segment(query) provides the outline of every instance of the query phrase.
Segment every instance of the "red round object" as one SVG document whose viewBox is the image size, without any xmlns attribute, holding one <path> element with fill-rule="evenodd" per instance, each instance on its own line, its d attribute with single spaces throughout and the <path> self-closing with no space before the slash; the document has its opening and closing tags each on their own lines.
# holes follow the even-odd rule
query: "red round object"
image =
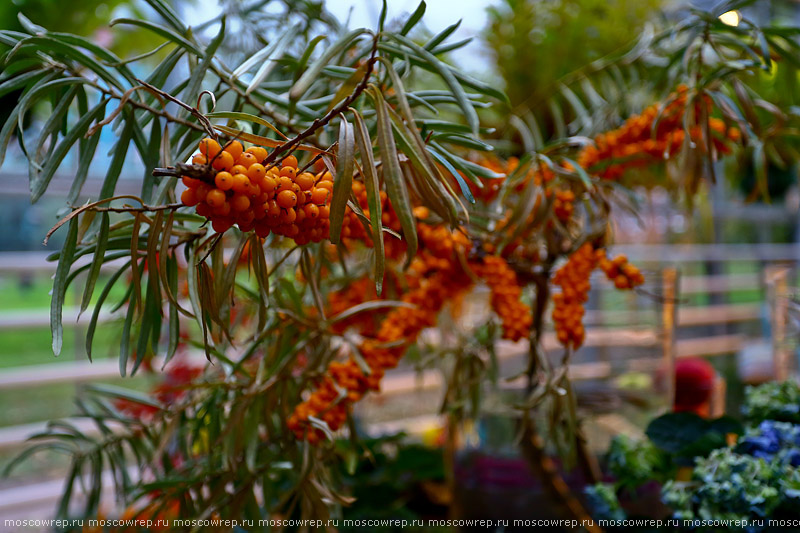
<svg viewBox="0 0 800 533">
<path fill-rule="evenodd" d="M 710 400 L 712 394 L 714 381 L 716 372 L 709 362 L 701 358 L 685 358 L 677 361 L 675 372 L 675 394 L 674 411 L 687 411 L 694 410 Z"/>
</svg>

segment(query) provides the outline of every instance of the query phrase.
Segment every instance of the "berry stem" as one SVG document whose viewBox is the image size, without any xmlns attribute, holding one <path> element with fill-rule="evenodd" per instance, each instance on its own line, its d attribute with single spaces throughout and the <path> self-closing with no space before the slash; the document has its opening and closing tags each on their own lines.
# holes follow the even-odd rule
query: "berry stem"
<svg viewBox="0 0 800 533">
<path fill-rule="evenodd" d="M 329 111 L 325 116 L 320 119 L 315 119 L 313 123 L 305 130 L 290 140 L 277 147 L 262 161 L 262 165 L 267 167 L 277 159 L 283 153 L 291 150 L 305 139 L 313 135 L 316 131 L 329 123 L 332 119 L 345 111 L 361 94 L 366 89 L 377 59 L 377 51 L 379 36 L 376 34 L 374 38 L 370 57 L 366 65 L 366 73 L 359 84 L 350 95 L 345 98 L 340 104 Z"/>
</svg>

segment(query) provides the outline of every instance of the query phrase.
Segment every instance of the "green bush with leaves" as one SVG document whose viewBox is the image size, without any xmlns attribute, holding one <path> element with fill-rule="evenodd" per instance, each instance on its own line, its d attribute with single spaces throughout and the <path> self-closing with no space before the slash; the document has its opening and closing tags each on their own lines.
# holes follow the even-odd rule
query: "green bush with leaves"
<svg viewBox="0 0 800 533">
<path fill-rule="evenodd" d="M 263 3 L 244 4 L 193 29 L 186 25 L 165 0 L 146 0 L 158 17 L 113 20 L 115 30 L 132 25 L 156 36 L 161 43 L 147 53 L 125 59 L 84 36 L 50 31 L 21 16 L 22 31 L 0 29 L 0 95 L 21 90 L 22 96 L 0 128 L 0 160 L 14 138 L 28 161 L 31 201 L 38 202 L 72 153 L 78 162 L 54 232 L 63 227 L 64 247 L 50 256 L 57 263 L 51 303 L 52 350 L 58 355 L 63 341 L 62 310 L 68 285 L 83 284 L 81 312 L 91 312 L 85 342 L 89 358 L 102 311 L 109 310 L 120 322 L 119 363 L 122 376 L 169 365 L 179 351 L 204 353 L 210 362 L 203 373 L 150 395 L 95 385 L 78 402 L 79 415 L 94 421 L 98 433 L 88 435 L 67 422 L 53 422 L 18 459 L 46 449 L 67 454 L 72 459 L 58 515 L 67 516 L 79 487 L 87 487 L 80 515 L 97 516 L 106 470 L 122 503 L 150 517 L 169 512 L 191 518 L 331 517 L 352 501 L 336 475 L 341 457 L 363 457 L 352 408 L 395 365 L 424 328 L 435 326 L 441 310 L 482 281 L 491 288 L 491 308 L 503 326 L 482 328 L 480 339 L 466 331 L 440 352 L 447 386 L 442 411 L 455 419 L 480 401 L 480 392 L 493 376 L 494 347 L 502 339 L 529 336 L 525 397 L 511 406 L 520 413 L 520 442 L 526 457 L 535 463 L 545 447 L 532 419 L 547 408 L 548 432 L 569 450 L 582 441 L 567 367 L 575 347 L 567 343 L 557 366 L 544 357 L 541 343 L 555 270 L 586 243 L 604 250 L 611 206 L 635 208 L 626 186 L 639 175 L 634 164 L 623 182 L 602 178 L 607 166 L 627 163 L 616 153 L 586 169 L 575 162 L 610 122 L 590 113 L 584 102 L 602 89 L 570 89 L 589 77 L 566 80 L 562 92 L 575 114 L 545 139 L 531 120 L 501 110 L 502 122 L 519 133 L 519 145 L 481 125 L 481 108 L 508 104 L 504 93 L 443 61 L 443 55 L 464 43 L 449 43 L 457 22 L 420 44 L 409 36 L 425 14 L 424 1 L 405 21 L 387 21 L 385 4 L 375 29 L 345 29 L 316 2 L 285 3 L 281 16 L 261 9 Z M 665 82 L 648 123 L 657 131 L 662 113 L 681 97 L 684 104 L 670 118 L 682 140 L 666 163 L 692 195 L 726 145 L 711 133 L 711 123 L 763 151 L 749 117 L 753 99 L 736 88 L 754 71 L 770 69 L 772 55 L 794 52 L 768 43 L 786 38 L 781 31 L 749 25 L 732 29 L 716 17 L 746 2 L 732 2 L 708 12 L 696 10 L 678 25 L 642 40 L 638 56 L 662 63 Z M 239 180 L 240 188 L 286 222 L 282 234 L 254 230 L 249 219 L 214 233 L 206 217 L 179 200 L 184 183 L 208 193 L 220 172 L 217 155 L 193 157 L 199 147 L 207 152 L 217 141 L 224 146 L 264 147 L 256 184 Z M 308 192 L 292 179 L 312 168 L 315 203 L 305 216 L 316 219 L 322 207 L 328 211 L 324 238 L 300 244 L 289 236 L 297 213 L 286 206 Z M 83 203 L 83 190 L 92 163 L 99 160 L 100 131 L 113 132 L 114 141 L 99 193 Z M 139 159 L 145 168 L 139 195 L 117 195 L 122 169 Z M 512 166 L 486 157 L 496 145 L 508 147 L 503 156 L 522 156 Z M 522 240 L 534 252 L 522 260 L 512 259 L 506 248 Z M 288 201 L 274 209 L 269 202 L 279 183 Z M 23 120 L 29 109 L 39 109 L 41 119 L 29 124 Z M 548 484 L 559 486 L 552 468 L 541 470 Z M 115 285 L 125 287 L 122 299 L 109 301 Z M 585 512 L 572 501 L 571 512 L 583 520 Z M 572 209 L 555 208 L 554 193 Z"/>
</svg>

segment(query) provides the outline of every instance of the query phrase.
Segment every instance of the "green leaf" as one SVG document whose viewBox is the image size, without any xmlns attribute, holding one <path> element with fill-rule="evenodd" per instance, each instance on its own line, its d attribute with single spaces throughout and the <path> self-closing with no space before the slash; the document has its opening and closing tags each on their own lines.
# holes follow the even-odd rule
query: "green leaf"
<svg viewBox="0 0 800 533">
<path fill-rule="evenodd" d="M 460 18 L 457 22 L 449 26 L 429 40 L 424 46 L 425 49 L 434 52 L 434 49 L 445 40 L 454 32 L 459 28 L 462 22 Z"/>
<path fill-rule="evenodd" d="M 186 27 L 179 16 L 165 0 L 145 0 L 149 5 L 177 31 L 183 33 L 186 31 Z"/>
<path fill-rule="evenodd" d="M 404 36 L 408 34 L 415 25 L 420 21 L 424 14 L 426 10 L 426 4 L 424 0 L 422 0 L 416 9 L 409 18 L 404 25 L 400 31 L 400 35 Z"/>
<path fill-rule="evenodd" d="M 134 317 L 136 314 L 137 302 L 141 296 L 138 289 L 131 285 L 131 289 L 133 292 L 129 301 L 123 326 L 120 344 L 119 361 L 119 368 L 120 376 L 125 377 L 127 373 L 127 367 L 130 351 L 131 331 L 133 324 Z M 131 270 L 135 277 L 138 277 L 137 259 L 133 258 L 131 265 Z"/>
<path fill-rule="evenodd" d="M 99 199 L 106 199 L 112 197 L 116 188 L 116 185 L 126 158 L 132 136 L 132 125 L 131 120 L 127 120 L 114 148 L 114 152 L 101 188 Z"/>
<path fill-rule="evenodd" d="M 71 148 L 86 132 L 93 121 L 103 116 L 108 99 L 105 99 L 78 120 L 48 156 L 48 160 L 43 169 L 32 177 L 30 182 L 31 202 L 35 203 L 47 189 L 55 173 Z M 80 152 L 79 167 L 76 173 L 68 199 L 68 203 L 74 202 L 86 177 L 92 159 L 99 140 L 100 134 L 96 133 L 93 139 L 89 139 Z"/>
<path fill-rule="evenodd" d="M 368 205 L 370 212 L 370 221 L 372 232 L 372 238 L 375 255 L 375 261 L 373 274 L 375 279 L 377 294 L 381 295 L 385 268 L 385 261 L 384 238 L 382 228 L 382 222 L 381 205 L 378 180 L 373 153 L 372 142 L 369 136 L 369 132 L 361 116 L 357 111 L 353 110 L 355 125 L 355 136 L 361 156 L 362 166 L 361 170 L 368 199 Z"/>
<path fill-rule="evenodd" d="M 82 66 L 90 70 L 108 84 L 122 91 L 126 89 L 115 76 L 93 58 L 82 52 L 79 48 L 74 45 L 66 43 L 58 39 L 48 36 L 32 36 L 19 41 L 9 54 L 6 60 L 10 61 L 12 57 L 21 51 L 26 50 L 47 50 L 49 54 L 61 54 L 66 57 L 77 62 Z"/>
<path fill-rule="evenodd" d="M 299 78 L 300 74 L 307 66 L 309 60 L 314 50 L 321 40 L 325 39 L 325 35 L 319 35 L 312 39 L 309 43 L 297 63 L 296 71 L 294 81 L 296 82 Z"/>
<path fill-rule="evenodd" d="M 277 133 L 280 136 L 286 140 L 286 137 L 278 128 L 268 121 L 262 118 L 245 112 L 223 111 L 217 111 L 217 112 L 206 113 L 206 117 L 210 119 L 220 118 L 236 120 L 255 123 L 266 127 Z"/>
<path fill-rule="evenodd" d="M 330 241 L 335 244 L 339 244 L 341 231 L 348 199 L 351 193 L 354 167 L 355 143 L 353 128 L 342 114 L 340 124 L 336 173 L 330 209 Z"/>
<path fill-rule="evenodd" d="M 474 135 L 478 135 L 479 123 L 479 119 L 475 110 L 466 94 L 452 71 L 430 52 L 404 36 L 393 34 L 390 36 L 412 50 L 427 62 L 441 76 L 456 98 Z"/>
<path fill-rule="evenodd" d="M 418 186 L 418 190 L 425 202 L 429 206 L 442 218 L 449 221 L 451 225 L 457 225 L 458 219 L 457 209 L 452 197 L 444 188 L 440 180 L 438 170 L 428 165 L 426 151 L 423 147 L 422 151 L 411 139 L 412 135 L 393 111 L 389 110 L 389 115 L 392 120 L 392 126 L 397 146 L 408 158 L 416 172 L 413 177 L 420 177 L 414 181 Z"/>
<path fill-rule="evenodd" d="M 203 80 L 215 56 L 217 50 L 224 39 L 226 23 L 226 17 L 222 16 L 220 30 L 215 38 L 211 41 L 206 49 L 201 62 L 193 72 L 190 78 L 186 88 L 183 92 L 184 98 L 188 100 L 193 105 L 199 95 Z"/>
<path fill-rule="evenodd" d="M 344 83 L 340 85 L 330 102 L 327 108 L 328 112 L 334 108 L 339 102 L 343 101 L 346 97 L 352 93 L 364 77 L 366 74 L 366 66 L 363 64 L 353 71 L 351 75 Z"/>
<path fill-rule="evenodd" d="M 407 189 L 405 185 L 398 157 L 390 119 L 387 110 L 387 106 L 380 91 L 374 88 L 370 88 L 370 93 L 375 102 L 377 117 L 378 140 L 381 156 L 383 174 L 388 196 L 399 219 L 403 230 L 403 236 L 407 243 L 407 254 L 405 267 L 406 269 L 416 254 L 418 246 L 416 224 L 413 214 Z"/>
<path fill-rule="evenodd" d="M 357 29 L 346 34 L 341 39 L 325 50 L 323 54 L 313 62 L 293 86 L 289 93 L 289 98 L 294 101 L 299 100 L 316 80 L 319 76 L 323 67 L 327 65 L 333 58 L 344 51 L 353 44 L 354 41 L 364 34 L 369 33 L 369 30 L 363 29 Z"/>
<path fill-rule="evenodd" d="M 96 248 L 90 270 L 87 276 L 80 308 L 81 313 L 88 308 L 101 267 L 103 263 L 108 239 L 109 227 L 109 217 L 108 212 L 101 212 L 101 224 L 96 240 Z"/>
<path fill-rule="evenodd" d="M 148 21 L 123 17 L 112 20 L 109 25 L 112 27 L 118 24 L 124 24 L 138 26 L 144 28 L 165 38 L 177 44 L 186 50 L 192 53 L 198 57 L 204 57 L 203 52 L 194 44 L 185 38 L 162 26 Z"/>
<path fill-rule="evenodd" d="M 90 361 L 92 360 L 92 351 L 93 339 L 102 306 L 107 298 L 116 282 L 123 273 L 127 271 L 130 265 L 130 261 L 128 261 L 110 277 L 99 297 L 93 311 L 89 324 L 87 328 L 85 344 L 87 355 Z"/>
<path fill-rule="evenodd" d="M 52 341 L 52 348 L 55 355 L 59 355 L 61 351 L 63 339 L 62 312 L 67 287 L 66 282 L 73 260 L 73 256 L 77 244 L 78 224 L 78 217 L 73 217 L 70 221 L 67 234 L 64 245 L 61 252 L 54 279 L 50 309 L 50 317 Z"/>
<path fill-rule="evenodd" d="M 89 392 L 117 399 L 122 399 L 142 405 L 153 407 L 161 410 L 164 406 L 149 394 L 133 390 L 106 384 L 91 384 L 86 387 Z"/>
</svg>

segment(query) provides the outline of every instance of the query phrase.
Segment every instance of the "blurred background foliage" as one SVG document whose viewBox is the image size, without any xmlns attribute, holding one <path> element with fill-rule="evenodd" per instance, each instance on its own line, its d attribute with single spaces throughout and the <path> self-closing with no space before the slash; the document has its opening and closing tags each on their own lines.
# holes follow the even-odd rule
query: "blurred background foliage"
<svg viewBox="0 0 800 533">
<path fill-rule="evenodd" d="M 534 108 L 556 92 L 561 79 L 608 54 L 617 52 L 631 45 L 638 37 L 647 23 L 657 18 L 664 0 L 559 0 L 544 2 L 529 0 L 499 0 L 488 8 L 488 24 L 484 37 L 492 52 L 495 64 L 505 83 L 507 93 L 514 108 L 521 110 Z"/>
</svg>

